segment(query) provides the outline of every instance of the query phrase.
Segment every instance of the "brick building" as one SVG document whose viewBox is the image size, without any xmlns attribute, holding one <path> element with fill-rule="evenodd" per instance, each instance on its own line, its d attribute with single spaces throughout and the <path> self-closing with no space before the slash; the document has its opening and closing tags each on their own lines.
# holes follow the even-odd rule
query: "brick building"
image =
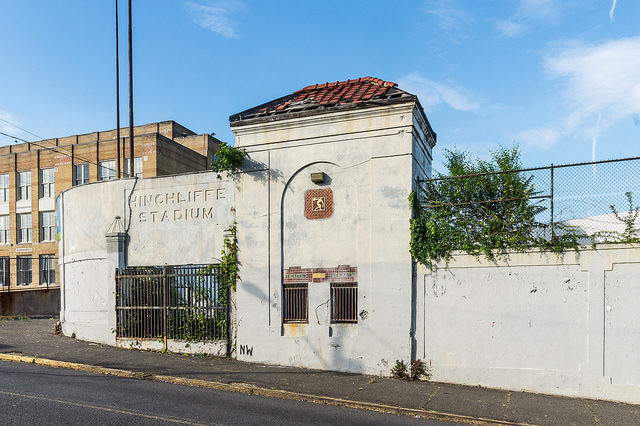
<svg viewBox="0 0 640 426">
<path fill-rule="evenodd" d="M 59 310 L 59 273 L 57 265 L 58 247 L 56 240 L 56 195 L 71 186 L 117 178 L 116 165 L 117 152 L 116 129 L 0 147 L 0 315 L 32 314 L 57 314 Z M 172 120 L 134 127 L 134 167 L 136 177 L 150 177 L 205 170 L 207 169 L 219 144 L 217 139 L 207 134 L 198 135 Z M 124 177 L 128 176 L 129 163 L 128 128 L 121 130 L 121 169 Z"/>
</svg>

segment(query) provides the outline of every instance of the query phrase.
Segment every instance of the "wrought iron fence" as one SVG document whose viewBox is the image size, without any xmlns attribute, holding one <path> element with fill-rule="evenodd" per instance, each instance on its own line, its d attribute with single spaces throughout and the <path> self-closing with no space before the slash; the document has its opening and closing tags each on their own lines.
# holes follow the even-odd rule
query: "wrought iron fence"
<svg viewBox="0 0 640 426">
<path fill-rule="evenodd" d="M 530 238 L 548 240 L 572 233 L 581 244 L 609 242 L 640 242 L 640 207 L 640 157 L 549 166 L 460 176 L 441 176 L 417 181 L 417 193 L 420 206 L 435 217 L 437 212 L 448 211 L 453 220 L 468 219 L 463 223 L 472 232 L 481 230 L 492 219 L 498 224 L 492 232 L 501 232 L 499 228 L 505 229 L 504 224 L 511 220 L 511 230 L 527 225 Z M 520 191 L 510 191 L 509 185 L 519 182 L 527 188 Z M 532 216 L 525 221 L 516 214 L 524 212 Z M 496 191 L 483 192 L 489 186 Z"/>
<path fill-rule="evenodd" d="M 223 283 L 220 265 L 183 265 L 181 266 L 158 266 L 130 267 L 116 270 L 116 337 L 121 338 L 150 339 L 170 339 L 204 341 L 227 339 L 227 333 L 228 304 L 223 303 L 228 300 L 228 289 Z"/>
</svg>

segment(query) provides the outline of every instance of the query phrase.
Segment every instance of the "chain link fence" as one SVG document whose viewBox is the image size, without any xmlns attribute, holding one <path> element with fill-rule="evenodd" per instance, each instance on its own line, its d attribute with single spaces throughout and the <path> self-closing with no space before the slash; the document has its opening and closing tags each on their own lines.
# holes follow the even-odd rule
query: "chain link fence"
<svg viewBox="0 0 640 426">
<path fill-rule="evenodd" d="M 538 246 L 563 238 L 581 245 L 604 243 L 623 243 L 640 242 L 640 207 L 640 157 L 570 164 L 458 176 L 445 176 L 417 181 L 417 204 L 430 221 L 455 230 L 460 234 L 475 235 L 477 239 L 499 237 L 500 248 Z M 455 243 L 453 249 L 465 249 L 463 241 L 456 248 Z M 487 245 L 497 244 L 493 238 Z"/>
</svg>

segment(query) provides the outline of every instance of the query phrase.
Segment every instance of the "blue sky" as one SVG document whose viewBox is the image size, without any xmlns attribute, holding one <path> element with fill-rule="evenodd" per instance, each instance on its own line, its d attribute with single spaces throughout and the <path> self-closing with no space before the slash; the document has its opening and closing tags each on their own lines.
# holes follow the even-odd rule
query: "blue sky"
<svg viewBox="0 0 640 426">
<path fill-rule="evenodd" d="M 640 0 L 602 0 L 374 1 L 280 1 L 134 0 L 134 51 L 135 123 L 173 119 L 198 132 L 215 132 L 221 139 L 233 142 L 227 116 L 312 84 L 370 75 L 399 83 L 400 87 L 418 95 L 438 136 L 434 167 L 439 170 L 443 149 L 465 149 L 475 156 L 485 157 L 500 145 L 520 144 L 526 166 L 584 161 L 640 155 Z M 0 117 L 44 138 L 115 128 L 114 1 L 69 1 L 31 0 L 27 2 L 3 1 L 0 5 L 0 39 L 4 41 L 0 57 Z M 126 0 L 120 0 L 121 58 L 121 123 L 127 125 Z M 36 137 L 0 121 L 0 130 L 33 141 Z M 0 136 L 0 145 L 13 142 Z"/>
</svg>

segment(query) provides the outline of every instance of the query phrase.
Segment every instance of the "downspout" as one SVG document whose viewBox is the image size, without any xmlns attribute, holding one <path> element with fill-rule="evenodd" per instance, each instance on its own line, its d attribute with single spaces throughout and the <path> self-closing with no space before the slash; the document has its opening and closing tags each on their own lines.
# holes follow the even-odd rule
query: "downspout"
<svg viewBox="0 0 640 426">
<path fill-rule="evenodd" d="M 66 275 L 65 270 L 65 251 L 64 228 L 64 192 L 61 192 L 59 196 L 59 205 L 58 220 L 60 224 L 59 258 L 60 284 L 61 299 L 60 318 L 61 323 L 65 323 L 66 299 L 66 290 L 65 279 Z"/>
</svg>

